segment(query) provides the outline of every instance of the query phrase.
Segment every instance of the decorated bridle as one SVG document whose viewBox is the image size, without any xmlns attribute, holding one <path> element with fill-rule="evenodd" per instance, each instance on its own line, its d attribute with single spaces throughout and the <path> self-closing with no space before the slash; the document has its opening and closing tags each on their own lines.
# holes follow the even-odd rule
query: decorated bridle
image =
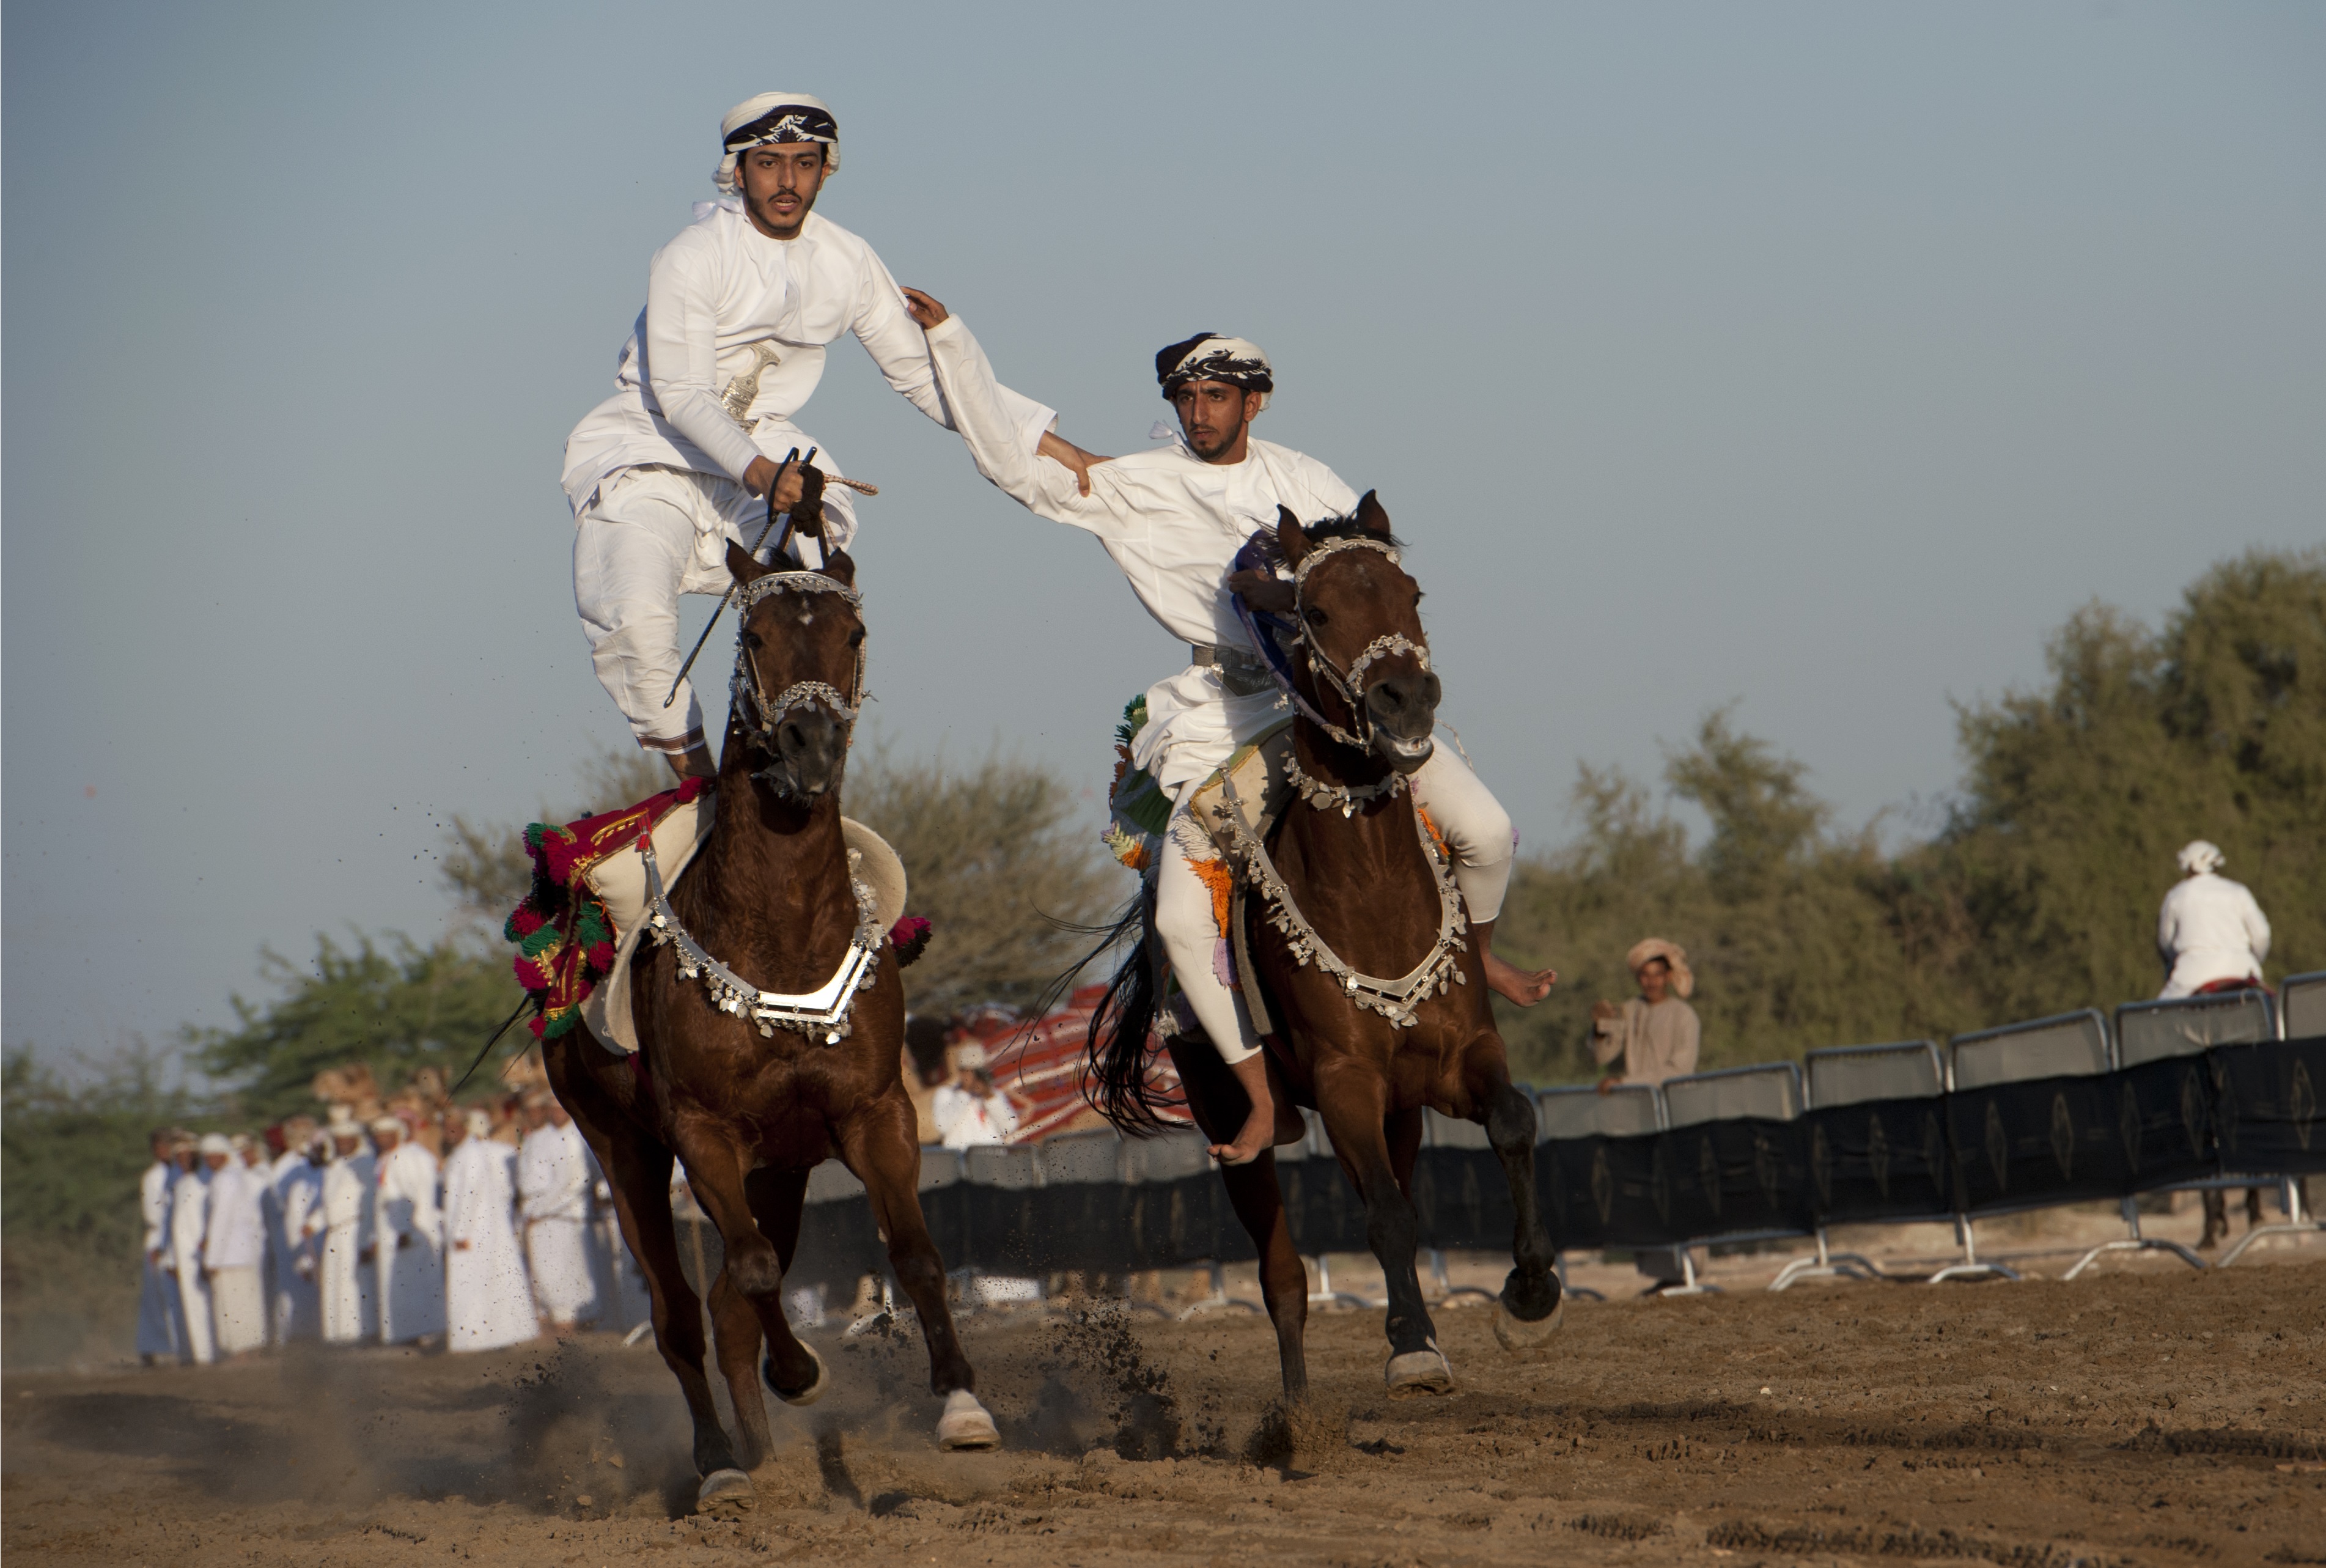
<svg viewBox="0 0 2326 1568">
<path fill-rule="evenodd" d="M 735 711 L 745 730 L 747 742 L 774 758 L 777 730 L 786 716 L 802 708 L 821 703 L 845 725 L 853 725 L 868 695 L 864 688 L 865 657 L 861 643 L 857 645 L 851 691 L 845 693 L 822 680 L 795 682 L 770 698 L 763 691 L 746 638 L 750 611 L 760 600 L 787 592 L 837 594 L 861 618 L 862 599 L 860 591 L 821 572 L 803 570 L 770 572 L 741 587 L 736 664 L 730 686 Z M 768 767 L 753 775 L 771 784 L 776 765 L 772 759 Z"/>
<path fill-rule="evenodd" d="M 1374 662 L 1393 653 L 1412 653 L 1425 673 L 1430 669 L 1428 647 L 1393 631 L 1376 637 L 1351 661 L 1345 672 L 1335 666 L 1311 636 L 1304 600 L 1306 579 L 1317 564 L 1329 556 L 1352 549 L 1369 549 L 1384 554 L 1392 567 L 1401 564 L 1400 551 L 1385 542 L 1371 538 L 1344 537 L 1319 543 L 1304 554 L 1293 571 L 1296 632 L 1293 641 L 1304 648 L 1307 664 L 1313 677 L 1340 698 L 1349 710 L 1357 731 L 1353 733 L 1312 709 L 1307 715 L 1337 742 L 1367 753 L 1372 749 L 1373 727 L 1364 699 L 1363 673 Z"/>
</svg>

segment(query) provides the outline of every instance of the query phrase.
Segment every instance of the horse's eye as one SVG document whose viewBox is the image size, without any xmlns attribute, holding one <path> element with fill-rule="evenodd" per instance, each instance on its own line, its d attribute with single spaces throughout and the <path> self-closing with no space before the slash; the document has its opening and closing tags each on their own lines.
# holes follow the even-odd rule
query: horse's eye
<svg viewBox="0 0 2326 1568">
<path fill-rule="evenodd" d="M 860 627 L 851 634 L 849 640 L 849 647 L 857 648 L 861 646 L 865 639 L 865 632 L 863 628 Z"/>
<path fill-rule="evenodd" d="M 745 632 L 744 641 L 747 647 L 755 652 L 759 651 L 762 646 L 762 640 L 756 632 Z"/>
<path fill-rule="evenodd" d="M 1329 617 L 1326 611 L 1320 608 L 1309 608 L 1304 611 L 1307 619 L 1311 626 L 1321 626 L 1328 624 Z"/>
<path fill-rule="evenodd" d="M 1420 590 L 1417 589 L 1413 600 L 1414 605 L 1417 608 L 1426 595 Z"/>
</svg>

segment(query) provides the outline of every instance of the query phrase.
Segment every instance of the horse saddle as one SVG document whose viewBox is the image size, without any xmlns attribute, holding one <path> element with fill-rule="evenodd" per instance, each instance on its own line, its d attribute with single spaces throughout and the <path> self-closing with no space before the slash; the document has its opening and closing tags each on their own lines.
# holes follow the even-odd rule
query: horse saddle
<svg viewBox="0 0 2326 1568">
<path fill-rule="evenodd" d="M 1224 931 L 1233 970 L 1232 986 L 1242 993 L 1257 1031 L 1264 1036 L 1276 1031 L 1251 953 L 1251 925 L 1247 911 L 1253 890 L 1238 842 L 1246 831 L 1266 844 L 1296 795 L 1287 767 L 1293 755 L 1292 719 L 1287 719 L 1239 747 L 1221 768 L 1197 787 L 1190 811 L 1205 827 L 1219 858 L 1233 872 Z"/>
<path fill-rule="evenodd" d="M 645 925 L 647 894 L 643 858 L 634 845 L 604 857 L 584 874 L 592 891 L 601 899 L 617 934 L 615 962 L 605 981 L 593 988 L 582 1003 L 582 1018 L 594 1036 L 610 1049 L 634 1054 L 639 1048 L 631 1006 L 630 963 Z M 903 916 L 907 893 L 907 872 L 894 849 L 865 824 L 842 817 L 842 827 L 852 875 L 871 887 L 881 930 L 891 928 Z M 692 801 L 675 805 L 653 826 L 650 836 L 666 887 L 675 890 L 715 822 L 715 791 L 705 790 Z"/>
</svg>

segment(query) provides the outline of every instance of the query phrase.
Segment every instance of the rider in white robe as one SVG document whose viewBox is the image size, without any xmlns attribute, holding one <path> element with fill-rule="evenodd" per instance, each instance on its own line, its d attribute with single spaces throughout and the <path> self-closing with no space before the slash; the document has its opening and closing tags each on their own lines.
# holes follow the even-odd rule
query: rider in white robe
<svg viewBox="0 0 2326 1568">
<path fill-rule="evenodd" d="M 395 1344 L 439 1336 L 445 1331 L 438 1161 L 427 1147 L 406 1137 L 405 1124 L 390 1116 L 373 1123 L 374 1142 L 379 1152 L 375 1175 L 375 1239 L 380 1313 L 380 1336 L 384 1343 Z"/>
<path fill-rule="evenodd" d="M 372 1257 L 376 1158 L 364 1147 L 362 1129 L 353 1122 L 335 1122 L 330 1129 L 335 1155 L 321 1175 L 320 1205 L 309 1220 L 309 1230 L 320 1239 L 320 1291 L 323 1340 L 332 1343 L 353 1343 L 376 1338 L 379 1322 Z"/>
<path fill-rule="evenodd" d="M 575 426 L 566 442 L 563 484 L 578 524 L 573 555 L 576 601 L 600 680 L 629 720 L 637 742 L 683 772 L 711 772 L 700 706 L 689 683 L 676 682 L 682 659 L 676 600 L 681 593 L 727 593 L 727 542 L 751 543 L 765 523 L 765 497 L 787 452 L 814 450 L 815 467 L 837 477 L 833 456 L 792 421 L 819 385 L 829 345 L 853 332 L 892 387 L 938 424 L 951 426 L 931 376 L 925 345 L 884 265 L 865 240 L 812 211 L 818 192 L 840 164 L 836 125 L 820 99 L 777 92 L 740 104 L 722 120 L 722 158 L 713 180 L 721 195 L 651 259 L 645 307 L 618 359 L 616 391 Z M 1052 412 L 997 388 L 1009 417 L 1030 445 L 1049 426 Z M 824 489 L 827 523 L 838 546 L 855 537 L 853 502 L 842 486 Z M 798 543 L 808 565 L 822 561 L 815 541 Z M 777 493 L 786 503 L 798 495 L 795 475 Z"/>
<path fill-rule="evenodd" d="M 166 1267 L 172 1275 L 180 1304 L 181 1359 L 205 1365 L 216 1359 L 210 1294 L 200 1256 L 208 1227 L 211 1173 L 201 1163 L 197 1144 L 188 1139 L 180 1144 L 180 1174 L 172 1187 Z"/>
<path fill-rule="evenodd" d="M 181 1336 L 178 1324 L 181 1310 L 175 1299 L 175 1282 L 163 1266 L 170 1214 L 170 1190 L 177 1172 L 169 1152 L 172 1137 L 167 1130 L 157 1130 L 150 1139 L 154 1161 L 141 1176 L 140 1209 L 143 1229 L 140 1308 L 136 1341 L 136 1354 L 148 1365 L 178 1359 Z"/>
<path fill-rule="evenodd" d="M 284 1123 L 285 1150 L 273 1164 L 270 1179 L 273 1224 L 269 1238 L 274 1257 L 273 1337 L 277 1345 L 320 1337 L 321 1306 L 317 1276 L 319 1241 L 308 1232 L 308 1220 L 321 1202 L 321 1176 L 309 1155 L 317 1133 L 311 1119 L 302 1117 Z"/>
<path fill-rule="evenodd" d="M 1147 691 L 1147 721 L 1133 741 L 1132 757 L 1176 802 L 1156 877 L 1155 926 L 1190 1012 L 1251 1098 L 1246 1127 L 1214 1154 L 1239 1161 L 1254 1157 L 1274 1134 L 1276 1119 L 1255 1029 L 1241 996 L 1223 980 L 1223 942 L 1209 888 L 1188 866 L 1182 845 L 1204 833 L 1189 818 L 1194 791 L 1242 745 L 1289 717 L 1290 708 L 1265 670 L 1237 613 L 1229 581 L 1237 551 L 1257 532 L 1277 528 L 1281 507 L 1305 524 L 1354 512 L 1360 497 L 1327 467 L 1305 454 L 1248 436 L 1249 420 L 1274 387 L 1266 356 L 1245 340 L 1202 334 L 1158 356 L 1157 369 L 1167 399 L 1189 387 L 1223 386 L 1237 395 L 1236 430 L 1203 452 L 1216 432 L 1183 409 L 1181 437 L 1158 449 L 1075 468 L 1045 458 L 1004 413 L 987 357 L 966 328 L 935 301 L 907 290 L 916 320 L 923 321 L 937 381 L 980 472 L 1036 515 L 1088 531 L 1102 543 L 1152 617 L 1196 654 L 1194 663 Z M 1492 954 L 1491 939 L 1514 861 L 1516 836 L 1508 815 L 1457 754 L 1438 746 L 1409 782 L 1442 837 L 1493 989 L 1529 1006 L 1549 991 L 1553 976 L 1521 972 Z"/>
<path fill-rule="evenodd" d="M 540 1332 L 530 1281 L 515 1225 L 516 1150 L 490 1139 L 491 1119 L 483 1111 L 447 1116 L 447 1136 L 461 1135 L 444 1161 L 445 1200 L 447 1349 L 452 1351 L 487 1350 L 529 1341 Z"/>
<path fill-rule="evenodd" d="M 600 1306 L 587 1246 L 586 1230 L 591 1170 L 583 1139 L 562 1107 L 541 1091 L 526 1110 L 535 1125 L 523 1142 L 517 1164 L 517 1176 L 533 1286 L 541 1315 L 560 1330 L 597 1318 Z"/>
</svg>

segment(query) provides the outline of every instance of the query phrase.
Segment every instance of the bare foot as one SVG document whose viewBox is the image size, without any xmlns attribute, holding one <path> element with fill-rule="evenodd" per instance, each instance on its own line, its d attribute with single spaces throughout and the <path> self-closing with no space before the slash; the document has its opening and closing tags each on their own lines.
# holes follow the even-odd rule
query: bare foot
<svg viewBox="0 0 2326 1568">
<path fill-rule="evenodd" d="M 1249 1164 L 1273 1144 L 1276 1120 L 1272 1106 L 1261 1106 L 1251 1112 L 1233 1143 L 1209 1146 L 1211 1155 L 1225 1165 Z"/>
<path fill-rule="evenodd" d="M 1545 998 L 1557 981 L 1557 970 L 1549 969 L 1530 972 L 1519 969 L 1489 950 L 1483 955 L 1486 983 L 1496 994 L 1519 1006 L 1531 1007 Z"/>
</svg>

